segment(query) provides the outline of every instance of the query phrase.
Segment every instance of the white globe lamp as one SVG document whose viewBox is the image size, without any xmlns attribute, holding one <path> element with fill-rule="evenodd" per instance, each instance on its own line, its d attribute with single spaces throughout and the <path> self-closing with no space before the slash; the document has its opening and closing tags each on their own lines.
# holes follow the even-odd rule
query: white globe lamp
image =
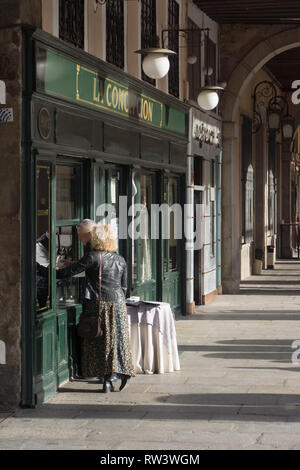
<svg viewBox="0 0 300 470">
<path fill-rule="evenodd" d="M 207 111 L 212 110 L 218 105 L 219 101 L 219 97 L 217 92 L 213 90 L 204 90 L 199 93 L 197 100 L 198 104 L 203 110 Z"/>
<path fill-rule="evenodd" d="M 170 65 L 168 56 L 177 54 L 175 52 L 168 49 L 162 48 L 150 48 L 146 49 L 141 49 L 134 52 L 145 56 L 143 61 L 142 66 L 144 72 L 149 78 L 154 79 L 160 79 L 166 76 L 169 71 Z"/>
<path fill-rule="evenodd" d="M 153 79 L 160 79 L 167 75 L 170 67 L 170 63 L 167 55 L 163 54 L 155 53 L 150 53 L 144 58 L 142 66 L 144 73 L 149 77 Z"/>
</svg>

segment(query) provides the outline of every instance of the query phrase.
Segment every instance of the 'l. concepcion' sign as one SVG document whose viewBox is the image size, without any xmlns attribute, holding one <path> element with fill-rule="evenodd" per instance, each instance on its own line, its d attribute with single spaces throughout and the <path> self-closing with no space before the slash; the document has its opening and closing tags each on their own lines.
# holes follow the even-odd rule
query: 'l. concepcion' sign
<svg viewBox="0 0 300 470">
<path fill-rule="evenodd" d="M 114 114 L 126 119 L 134 120 L 140 123 L 184 136 L 187 134 L 187 118 L 186 111 L 159 101 L 149 96 L 149 92 L 138 91 L 126 83 L 126 77 L 124 73 L 124 83 L 115 79 L 113 75 L 106 76 L 99 70 L 90 68 L 86 65 L 81 64 L 73 58 L 60 51 L 55 51 L 39 44 L 36 49 L 36 65 L 37 89 L 52 95 L 70 100 L 83 105 L 91 106 L 100 110 Z"/>
<path fill-rule="evenodd" d="M 103 78 L 98 73 L 80 65 L 77 65 L 76 88 L 76 100 L 94 105 L 100 108 L 107 108 L 111 111 L 120 115 L 129 116 L 136 119 L 153 125 L 158 127 L 162 127 L 163 113 L 163 104 L 143 94 L 139 95 L 132 90 L 129 90 L 127 86 L 121 84 L 109 78 Z"/>
</svg>

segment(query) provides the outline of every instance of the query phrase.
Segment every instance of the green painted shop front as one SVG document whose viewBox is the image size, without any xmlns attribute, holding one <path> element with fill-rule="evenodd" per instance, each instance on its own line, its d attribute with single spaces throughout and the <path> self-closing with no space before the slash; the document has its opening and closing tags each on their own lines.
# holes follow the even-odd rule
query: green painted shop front
<svg viewBox="0 0 300 470">
<path fill-rule="evenodd" d="M 24 95 L 24 158 L 23 175 L 24 207 L 23 248 L 24 252 L 23 285 L 23 319 L 22 404 L 32 406 L 46 400 L 56 393 L 59 385 L 73 376 L 80 375 L 80 342 L 76 335 L 76 327 L 82 308 L 84 278 L 80 276 L 63 282 L 56 279 L 56 268 L 62 258 L 77 260 L 84 254 L 84 247 L 77 237 L 76 225 L 83 217 L 112 223 L 118 236 L 118 250 L 127 259 L 129 283 L 128 295 L 139 295 L 142 299 L 168 301 L 175 312 L 182 312 L 184 307 L 184 241 L 174 238 L 174 215 L 171 211 L 168 216 L 170 237 L 163 240 L 161 232 L 162 213 L 158 219 L 158 238 L 151 238 L 152 221 L 151 205 L 184 203 L 188 107 L 177 100 L 99 60 L 40 31 L 24 34 L 24 40 L 27 46 L 24 58 L 26 78 L 26 91 Z M 133 237 L 142 229 L 136 221 L 144 209 L 149 215 L 146 238 Z"/>
</svg>

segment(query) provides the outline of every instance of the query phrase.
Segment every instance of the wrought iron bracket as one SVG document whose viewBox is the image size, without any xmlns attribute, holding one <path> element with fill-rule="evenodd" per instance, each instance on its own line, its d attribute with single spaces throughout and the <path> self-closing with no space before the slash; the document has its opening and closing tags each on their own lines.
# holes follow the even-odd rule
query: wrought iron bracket
<svg viewBox="0 0 300 470">
<path fill-rule="evenodd" d="M 205 32 L 209 33 L 209 28 L 188 28 L 186 29 L 174 26 L 175 27 L 170 26 L 167 28 L 162 29 L 161 34 L 161 44 L 162 48 L 165 48 L 165 33 L 173 32 L 184 33 L 190 33 L 192 34 L 196 32 L 198 33 L 203 31 L 207 31 Z"/>
</svg>

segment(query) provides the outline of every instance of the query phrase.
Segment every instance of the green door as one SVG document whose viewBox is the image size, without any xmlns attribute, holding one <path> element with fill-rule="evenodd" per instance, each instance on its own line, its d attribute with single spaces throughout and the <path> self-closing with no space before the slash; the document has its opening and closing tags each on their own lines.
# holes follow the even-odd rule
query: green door
<svg viewBox="0 0 300 470">
<path fill-rule="evenodd" d="M 83 246 L 78 242 L 76 226 L 83 216 L 83 167 L 82 163 L 72 164 L 56 161 L 51 162 L 39 161 L 37 165 L 36 192 L 37 215 L 36 230 L 37 239 L 36 243 L 37 289 L 37 306 L 35 330 L 35 388 L 36 402 L 42 402 L 54 395 L 59 385 L 78 373 L 78 352 L 79 346 L 76 334 L 76 324 L 82 309 L 80 301 L 80 294 L 82 281 L 79 277 L 66 280 L 56 280 L 56 267 L 64 258 L 74 261 L 78 260 L 83 254 Z"/>
<path fill-rule="evenodd" d="M 180 188 L 185 187 L 180 184 L 182 178 L 165 174 L 162 177 L 162 185 L 163 193 L 162 198 L 164 203 L 168 205 L 169 211 L 163 219 L 161 223 L 165 222 L 165 236 L 162 236 L 161 243 L 162 262 L 161 265 L 161 300 L 170 304 L 171 307 L 174 312 L 180 312 L 182 303 L 183 261 L 183 257 L 182 253 L 183 247 L 183 217 L 181 199 L 181 193 Z"/>
</svg>

